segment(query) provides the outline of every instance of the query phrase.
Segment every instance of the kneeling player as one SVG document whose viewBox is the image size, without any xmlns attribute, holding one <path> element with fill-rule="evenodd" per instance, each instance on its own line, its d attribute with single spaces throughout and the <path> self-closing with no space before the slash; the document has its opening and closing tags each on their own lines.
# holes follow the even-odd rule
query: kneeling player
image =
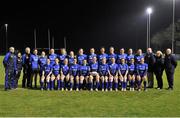
<svg viewBox="0 0 180 118">
<path fill-rule="evenodd" d="M 116 59 L 115 61 L 115 58 L 111 58 L 111 62 L 112 62 L 109 66 L 109 82 L 110 86 L 109 87 L 111 92 L 112 88 L 112 83 L 114 80 L 114 87 L 115 91 L 118 91 L 118 64 L 115 63 Z"/>
<path fill-rule="evenodd" d="M 99 83 L 99 79 L 98 68 L 98 64 L 96 56 L 95 58 L 94 56 L 92 64 L 90 64 L 90 72 L 91 70 L 89 80 L 90 87 L 90 91 L 93 91 L 93 80 L 95 76 L 96 86 L 95 88 L 97 89 L 95 89 L 97 92 L 100 84 Z"/>
<path fill-rule="evenodd" d="M 40 81 L 41 90 L 43 90 L 44 86 L 44 80 L 46 80 L 47 84 L 47 90 L 50 90 L 50 79 L 52 71 L 51 72 L 52 67 L 50 63 L 50 59 L 47 59 L 47 62 L 42 71 L 41 82 Z"/>
<path fill-rule="evenodd" d="M 102 60 L 102 64 L 99 65 L 99 71 L 102 88 L 102 91 L 104 91 L 104 81 L 106 86 L 105 87 L 105 91 L 108 91 L 108 78 L 109 68 L 107 63 L 106 65 L 106 58 L 103 58 Z M 111 87 L 112 88 L 112 85 L 111 83 Z M 111 89 L 111 91 L 113 90 Z"/>
<path fill-rule="evenodd" d="M 80 78 L 80 89 L 84 88 L 83 87 L 83 83 L 85 79 L 86 85 L 88 85 L 89 81 L 88 83 L 89 76 L 90 68 L 87 64 L 87 60 L 83 60 L 83 64 L 84 65 L 80 66 L 79 70 Z M 85 87 L 88 88 L 88 86 Z"/>
<path fill-rule="evenodd" d="M 79 65 L 77 63 L 77 59 L 74 59 L 74 63 L 75 64 L 71 65 L 69 72 L 70 72 L 70 91 L 74 90 L 73 89 L 73 85 L 75 81 L 76 85 L 75 88 L 76 86 L 76 91 L 79 91 Z"/>
<path fill-rule="evenodd" d="M 134 91 L 134 87 L 135 77 L 135 68 L 134 59 L 133 58 L 131 59 L 130 60 L 128 68 L 129 66 L 128 77 L 130 84 L 130 91 Z"/>
<path fill-rule="evenodd" d="M 58 58 L 55 59 L 55 64 L 53 65 L 52 70 L 51 83 L 51 90 L 54 90 L 54 86 L 55 84 L 54 83 L 56 79 L 57 81 L 57 89 L 60 90 L 60 67 Z"/>
<path fill-rule="evenodd" d="M 128 70 L 128 66 L 125 62 L 125 61 L 124 57 L 122 60 L 121 58 L 121 63 L 119 65 L 119 77 L 121 84 L 121 91 L 126 91 L 127 85 L 127 76 Z"/>
<path fill-rule="evenodd" d="M 148 65 L 145 63 L 144 62 L 144 58 L 141 58 L 140 63 L 141 64 L 138 64 L 136 68 L 137 70 L 137 75 L 138 87 L 138 91 L 141 91 L 141 83 L 143 80 L 144 86 L 144 91 L 146 91 L 147 76 Z"/>
</svg>

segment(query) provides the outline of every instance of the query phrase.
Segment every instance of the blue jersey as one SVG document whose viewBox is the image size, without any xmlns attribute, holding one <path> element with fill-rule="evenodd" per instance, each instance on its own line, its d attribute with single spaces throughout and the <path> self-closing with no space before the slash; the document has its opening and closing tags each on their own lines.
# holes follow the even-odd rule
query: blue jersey
<svg viewBox="0 0 180 118">
<path fill-rule="evenodd" d="M 47 57 L 51 60 L 50 61 L 51 66 L 53 66 L 55 63 L 55 59 L 57 58 L 57 54 L 51 54 Z"/>
<path fill-rule="evenodd" d="M 70 66 L 74 64 L 74 57 L 69 56 L 68 59 L 68 61 Z"/>
<path fill-rule="evenodd" d="M 92 63 L 90 66 L 91 72 L 98 72 L 98 63 L 96 62 L 97 63 Z"/>
<path fill-rule="evenodd" d="M 147 73 L 148 68 L 148 64 L 144 63 L 145 64 L 137 64 L 136 68 L 137 72 L 137 74 L 141 76 L 145 76 Z"/>
<path fill-rule="evenodd" d="M 46 64 L 44 67 L 44 71 L 46 76 L 47 75 L 51 72 L 52 68 L 53 67 L 49 64 Z"/>
<path fill-rule="evenodd" d="M 125 59 L 126 61 L 127 54 L 123 53 L 125 54 L 121 54 L 117 55 L 117 63 L 120 64 L 121 63 L 121 59 Z"/>
<path fill-rule="evenodd" d="M 124 75 L 128 70 L 128 65 L 126 64 L 119 64 L 119 69 L 122 75 Z"/>
<path fill-rule="evenodd" d="M 61 70 L 63 74 L 63 75 L 67 75 L 69 72 L 69 66 L 67 65 L 61 65 Z"/>
<path fill-rule="evenodd" d="M 111 60 L 113 58 L 115 58 L 115 61 L 117 59 L 117 55 L 115 54 L 109 54 L 108 57 L 108 63 L 111 64 L 112 63 Z"/>
<path fill-rule="evenodd" d="M 83 54 L 84 55 L 78 55 L 77 60 L 78 60 L 78 64 L 81 65 L 83 64 L 83 60 L 87 60 L 87 55 Z"/>
<path fill-rule="evenodd" d="M 32 70 L 40 68 L 39 67 L 38 61 L 39 59 L 38 55 L 36 55 L 32 54 L 30 58 L 30 61 Z"/>
<path fill-rule="evenodd" d="M 135 63 L 138 64 L 139 64 L 141 59 L 145 57 L 142 55 L 135 55 L 134 59 L 135 57 Z"/>
<path fill-rule="evenodd" d="M 59 74 L 60 70 L 60 65 L 58 64 L 54 64 L 52 68 L 52 71 L 55 76 L 57 76 Z"/>
<path fill-rule="evenodd" d="M 132 75 L 135 74 L 136 70 L 135 64 L 129 64 L 128 69 L 129 67 L 128 71 L 129 69 L 128 74 Z"/>
<path fill-rule="evenodd" d="M 58 58 L 60 62 L 61 66 L 63 64 L 65 59 L 67 56 L 68 55 L 59 55 Z"/>
<path fill-rule="evenodd" d="M 95 54 L 90 54 L 88 57 L 88 63 L 91 64 L 93 63 L 93 58 L 98 56 Z"/>
<path fill-rule="evenodd" d="M 40 57 L 38 61 L 38 62 L 40 66 L 40 70 L 41 72 L 44 68 L 46 64 L 47 60 L 47 58 L 45 57 Z"/>
<path fill-rule="evenodd" d="M 131 55 L 127 55 L 126 60 L 128 65 L 129 64 L 130 64 L 131 59 L 134 59 L 134 55 L 132 53 Z"/>
<path fill-rule="evenodd" d="M 83 65 L 79 67 L 79 72 L 81 76 L 88 76 L 90 71 L 90 67 L 86 65 Z"/>
<path fill-rule="evenodd" d="M 109 70 L 111 75 L 115 76 L 118 71 L 118 67 L 119 69 L 118 64 L 114 63 L 115 64 L 110 64 L 109 66 Z"/>
<path fill-rule="evenodd" d="M 105 58 L 106 58 L 107 61 L 108 57 L 108 54 L 104 53 L 105 54 L 101 54 L 98 56 L 98 60 L 100 64 L 102 63 L 102 59 Z"/>
<path fill-rule="evenodd" d="M 69 70 L 71 75 L 74 76 L 78 76 L 79 72 L 79 65 L 77 64 L 73 64 L 72 67 L 71 65 Z"/>
<path fill-rule="evenodd" d="M 16 55 L 10 52 L 8 52 L 5 56 L 3 62 L 5 69 L 10 69 L 14 71 L 15 70 L 17 70 L 17 59 Z"/>
<path fill-rule="evenodd" d="M 107 76 L 109 71 L 109 68 L 108 64 L 100 64 L 99 67 L 99 74 L 102 76 Z"/>
</svg>

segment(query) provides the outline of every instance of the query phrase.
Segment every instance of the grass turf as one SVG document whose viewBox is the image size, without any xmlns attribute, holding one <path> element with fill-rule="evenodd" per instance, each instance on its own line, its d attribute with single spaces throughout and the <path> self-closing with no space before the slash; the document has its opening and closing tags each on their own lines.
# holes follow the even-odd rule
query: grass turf
<svg viewBox="0 0 180 118">
<path fill-rule="evenodd" d="M 68 116 L 85 117 L 83 116 L 91 117 L 95 116 L 99 117 L 110 116 L 108 117 L 125 116 L 133 116 L 137 117 L 144 116 L 152 117 L 159 116 L 169 117 L 176 116 L 180 116 L 180 78 L 179 80 L 180 74 L 180 66 L 177 67 L 175 75 L 175 83 L 173 91 L 169 91 L 165 89 L 161 91 L 154 89 L 150 89 L 146 92 L 143 91 L 139 92 L 136 91 L 134 92 L 127 91 L 127 92 L 94 92 L 85 91 L 77 92 L 74 91 L 70 92 L 52 91 L 48 91 L 32 90 L 19 88 L 16 90 L 8 91 L 4 91 L 4 69 L 2 63 L 3 57 L 0 57 L 0 117 L 7 116 L 33 116 L 31 117 L 40 116 L 55 116 L 70 117 Z M 164 84 L 164 88 L 168 88 L 165 74 L 163 77 Z M 21 80 L 18 82 L 21 83 Z"/>
</svg>

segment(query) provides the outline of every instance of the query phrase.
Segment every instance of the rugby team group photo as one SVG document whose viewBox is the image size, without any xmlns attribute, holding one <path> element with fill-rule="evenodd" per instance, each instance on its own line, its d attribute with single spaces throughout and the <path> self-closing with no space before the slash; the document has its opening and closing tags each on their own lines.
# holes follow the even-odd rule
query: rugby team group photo
<svg viewBox="0 0 180 118">
<path fill-rule="evenodd" d="M 173 90 L 174 78 L 174 72 L 177 65 L 176 59 L 169 48 L 163 53 L 159 50 L 155 52 L 149 47 L 144 53 L 141 49 L 136 50 L 130 49 L 126 50 L 123 48 L 118 49 L 116 54 L 114 47 L 111 47 L 107 50 L 103 47 L 97 50 L 91 48 L 88 53 L 84 53 L 84 49 L 80 48 L 77 53 L 73 51 L 67 52 L 65 48 L 60 48 L 55 54 L 55 50 L 53 49 L 48 50 L 49 54 L 42 50 L 41 52 L 36 49 L 32 50 L 29 47 L 25 48 L 25 53 L 22 55 L 20 51 L 16 51 L 14 47 L 10 47 L 7 53 L 4 58 L 3 63 L 5 69 L 5 73 L 4 90 L 10 90 L 15 89 L 19 87 L 18 85 L 18 81 L 22 76 L 22 88 L 34 89 L 41 90 L 46 90 L 75 91 L 83 90 L 92 91 L 142 91 L 140 90 L 147 91 L 147 88 L 155 88 L 158 90 L 163 90 L 163 81 L 168 81 L 168 90 Z M 157 86 L 154 86 L 154 81 L 155 77 L 157 81 Z M 166 78 L 162 78 L 164 71 L 166 74 Z"/>
</svg>

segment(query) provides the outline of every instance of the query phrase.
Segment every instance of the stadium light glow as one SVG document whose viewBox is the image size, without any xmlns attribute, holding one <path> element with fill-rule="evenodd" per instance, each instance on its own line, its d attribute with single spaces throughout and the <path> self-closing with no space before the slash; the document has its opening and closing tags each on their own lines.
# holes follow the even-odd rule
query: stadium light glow
<svg viewBox="0 0 180 118">
<path fill-rule="evenodd" d="M 151 7 L 148 7 L 146 10 L 147 14 L 152 14 L 153 11 Z"/>
</svg>

